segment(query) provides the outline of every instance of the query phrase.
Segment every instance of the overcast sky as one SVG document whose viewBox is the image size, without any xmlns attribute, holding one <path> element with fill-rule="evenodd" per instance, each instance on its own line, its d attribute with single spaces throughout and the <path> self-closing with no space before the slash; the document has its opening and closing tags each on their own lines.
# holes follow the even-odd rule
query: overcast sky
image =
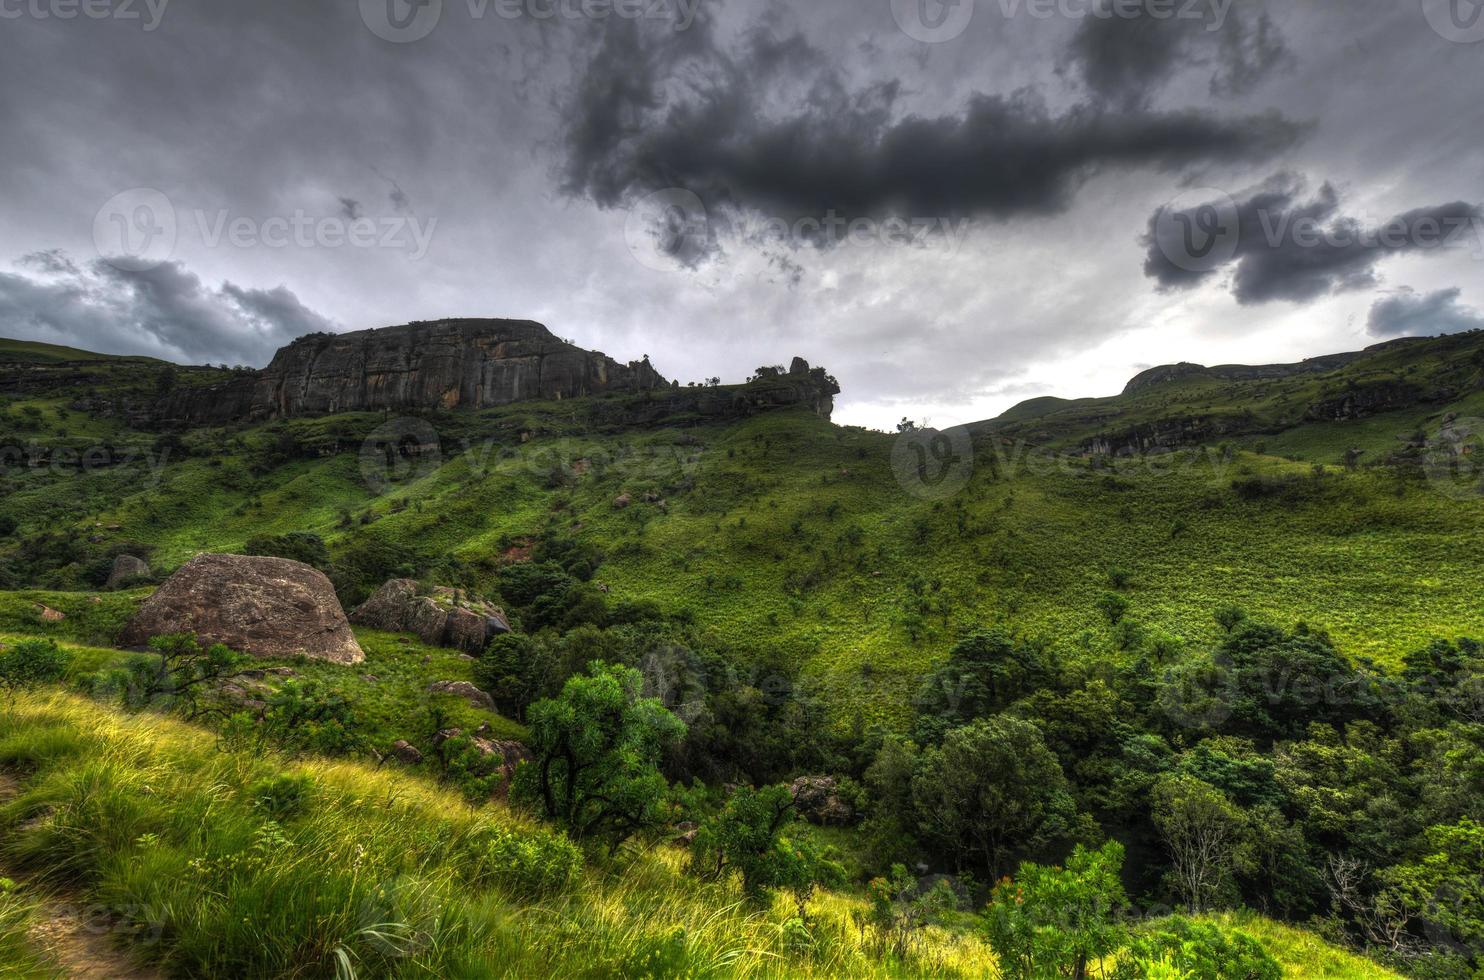
<svg viewBox="0 0 1484 980">
<path fill-rule="evenodd" d="M 1114 394 L 1138 370 L 1165 362 L 1275 362 L 1357 348 L 1392 337 L 1483 327 L 1484 11 L 1469 0 L 981 0 L 810 0 L 793 4 L 683 0 L 0 0 L 0 333 L 107 351 L 259 366 L 294 335 L 454 316 L 537 318 L 559 335 L 626 361 L 647 354 L 668 378 L 740 380 L 757 366 L 802 355 L 840 378 L 837 421 L 887 427 L 905 415 L 943 425 L 989 417 L 1028 397 Z"/>
</svg>

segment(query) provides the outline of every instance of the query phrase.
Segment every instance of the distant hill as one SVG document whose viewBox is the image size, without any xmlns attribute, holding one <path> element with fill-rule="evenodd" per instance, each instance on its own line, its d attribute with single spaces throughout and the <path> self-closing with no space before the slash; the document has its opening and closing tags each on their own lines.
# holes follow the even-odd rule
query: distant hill
<svg viewBox="0 0 1484 980">
<path fill-rule="evenodd" d="M 1416 441 L 1410 437 L 1449 414 L 1484 415 L 1484 331 L 1430 338 L 1404 338 L 1355 352 L 1312 358 L 1296 364 L 1210 367 L 1185 363 L 1152 368 L 1133 378 L 1119 396 L 1073 400 L 1038 398 L 1016 406 L 997 418 L 975 425 L 976 430 L 1061 450 L 1118 455 L 1226 442 L 1283 453 L 1320 441 L 1335 455 L 1356 447 L 1375 457 L 1389 455 Z"/>
</svg>

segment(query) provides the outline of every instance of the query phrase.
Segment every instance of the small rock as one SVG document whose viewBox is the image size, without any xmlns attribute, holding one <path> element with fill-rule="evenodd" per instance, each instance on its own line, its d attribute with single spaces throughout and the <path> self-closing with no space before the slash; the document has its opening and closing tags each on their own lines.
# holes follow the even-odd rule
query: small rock
<svg viewBox="0 0 1484 980">
<path fill-rule="evenodd" d="M 370 674 L 360 674 L 360 679 L 368 683 L 378 683 L 379 679 L 376 675 Z"/>
<path fill-rule="evenodd" d="M 628 493 L 624 493 L 613 499 L 613 507 L 620 510 L 628 507 L 632 503 L 632 499 Z"/>
<path fill-rule="evenodd" d="M 459 654 L 458 659 L 465 661 L 476 661 L 478 658 L 472 655 L 468 654 Z"/>
<path fill-rule="evenodd" d="M 59 622 L 63 621 L 67 618 L 65 613 L 51 608 L 43 604 L 38 604 L 37 609 L 40 620 L 47 622 Z"/>
</svg>

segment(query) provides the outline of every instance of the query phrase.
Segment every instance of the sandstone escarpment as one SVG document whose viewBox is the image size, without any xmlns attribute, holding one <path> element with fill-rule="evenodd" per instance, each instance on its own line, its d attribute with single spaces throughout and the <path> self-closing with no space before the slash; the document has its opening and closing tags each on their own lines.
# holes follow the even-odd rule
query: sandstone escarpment
<svg viewBox="0 0 1484 980">
<path fill-rule="evenodd" d="M 268 367 L 217 385 L 179 389 L 162 398 L 155 412 L 160 423 L 198 425 L 360 411 L 487 408 L 527 400 L 554 400 L 613 392 L 641 392 L 667 384 L 646 360 L 622 364 L 601 353 L 584 350 L 555 337 L 545 326 L 529 321 L 460 318 L 340 334 L 317 334 L 303 337 L 279 350 Z"/>
</svg>

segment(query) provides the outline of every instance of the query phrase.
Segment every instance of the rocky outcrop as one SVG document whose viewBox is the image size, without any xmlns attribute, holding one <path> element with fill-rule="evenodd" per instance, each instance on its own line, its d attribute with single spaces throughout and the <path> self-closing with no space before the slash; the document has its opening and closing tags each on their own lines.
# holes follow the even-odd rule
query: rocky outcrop
<svg viewBox="0 0 1484 980">
<path fill-rule="evenodd" d="M 1457 391 L 1445 390 L 1430 394 L 1418 385 L 1397 381 L 1384 381 L 1353 386 L 1342 393 L 1322 400 L 1309 407 L 1305 419 L 1312 421 L 1351 421 L 1368 417 L 1374 414 L 1413 406 L 1421 402 L 1445 402 L 1457 397 Z"/>
<path fill-rule="evenodd" d="M 496 792 L 497 797 L 506 795 L 515 770 L 521 763 L 534 760 L 530 751 L 522 742 L 492 738 L 493 733 L 487 723 L 468 736 L 469 744 L 483 756 L 497 760 L 503 777 L 501 786 Z M 445 742 L 464 737 L 464 731 L 458 727 L 438 731 L 433 740 L 435 748 L 441 748 Z"/>
<path fill-rule="evenodd" d="M 137 584 L 138 580 L 148 577 L 151 573 L 149 565 L 141 559 L 133 555 L 121 554 L 115 558 L 108 578 L 105 584 L 106 589 L 116 589 L 132 583 Z"/>
<path fill-rule="evenodd" d="M 450 695 L 463 699 L 473 707 L 493 712 L 495 708 L 493 699 L 490 695 L 473 684 L 466 681 L 436 681 L 428 685 L 428 693 Z"/>
<path fill-rule="evenodd" d="M 412 579 L 394 579 L 385 583 L 365 602 L 352 611 L 350 619 L 354 624 L 382 630 L 413 633 L 428 645 L 449 647 L 478 655 L 494 636 L 511 631 L 503 610 L 483 600 L 450 588 L 436 587 L 423 591 Z"/>
<path fill-rule="evenodd" d="M 474 410 L 528 400 L 555 400 L 614 392 L 639 392 L 667 384 L 646 360 L 622 364 L 601 353 L 582 349 L 557 338 L 543 325 L 530 321 L 487 319 L 455 319 L 336 334 L 315 334 L 300 338 L 279 351 L 262 371 L 247 372 L 222 384 L 178 388 L 162 399 L 155 410 L 160 423 L 191 425 L 216 424 L 357 411 Z"/>
<path fill-rule="evenodd" d="M 364 657 L 327 576 L 310 566 L 283 558 L 203 553 L 181 567 L 149 597 L 121 634 L 120 643 L 127 647 L 145 647 L 152 636 L 193 632 L 205 644 L 221 643 L 233 649 L 259 657 L 304 656 L 344 664 L 360 663 Z"/>
<path fill-rule="evenodd" d="M 386 755 L 408 765 L 416 765 L 422 761 L 422 753 L 407 741 L 398 739 L 391 747 Z"/>
<path fill-rule="evenodd" d="M 798 812 L 807 821 L 818 824 L 839 826 L 851 823 L 855 817 L 854 807 L 840 795 L 838 784 L 834 778 L 827 776 L 804 776 L 794 780 L 790 788 Z"/>
</svg>

